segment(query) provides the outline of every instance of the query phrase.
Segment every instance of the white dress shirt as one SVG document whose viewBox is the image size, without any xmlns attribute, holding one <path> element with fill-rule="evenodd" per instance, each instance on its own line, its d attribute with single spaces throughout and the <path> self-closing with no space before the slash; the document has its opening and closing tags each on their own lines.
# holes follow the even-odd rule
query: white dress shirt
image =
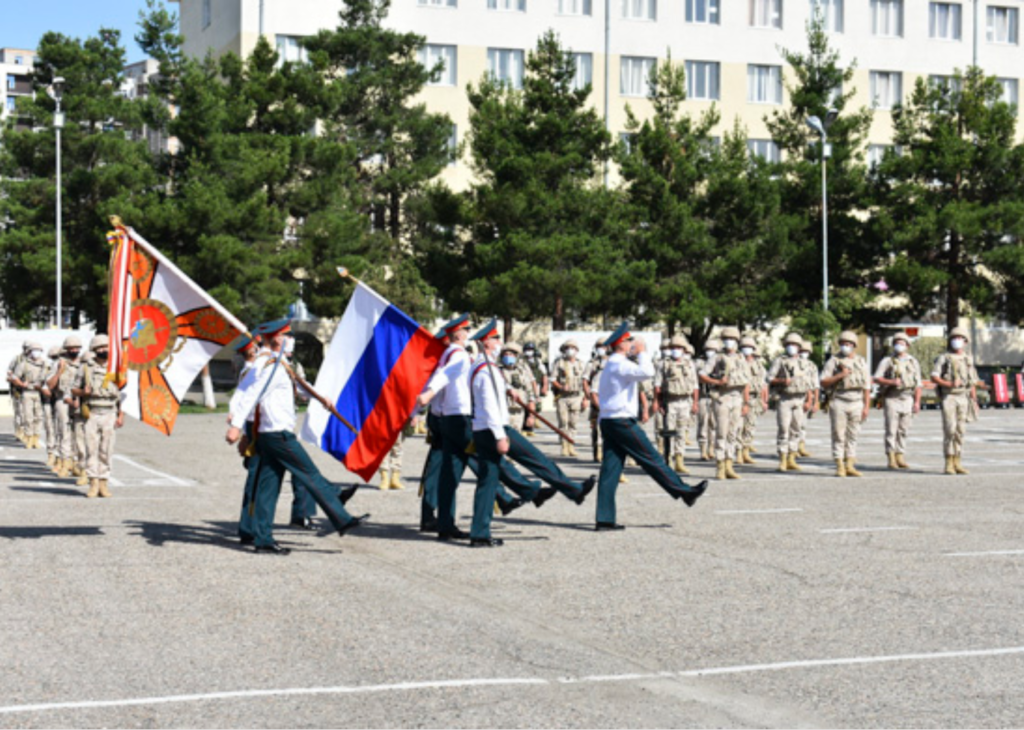
<svg viewBox="0 0 1024 730">
<path fill-rule="evenodd" d="M 235 391 L 230 399 L 228 408 L 229 416 L 232 416 L 238 412 L 241 404 L 241 399 L 244 391 L 241 388 L 241 384 L 245 379 L 246 375 L 252 370 L 255 361 L 245 361 L 240 370 L 238 380 Z M 246 421 L 252 421 L 252 414 L 250 414 Z"/>
<path fill-rule="evenodd" d="M 484 354 L 478 356 L 472 367 L 470 378 L 473 403 L 473 412 L 472 431 L 490 430 L 497 441 L 507 437 L 505 428 L 510 422 L 506 395 L 508 387 L 500 368 L 492 362 L 489 366 Z"/>
<path fill-rule="evenodd" d="M 472 414 L 472 403 L 469 385 L 469 374 L 472 362 L 463 345 L 451 344 L 444 352 L 437 368 L 428 383 L 427 388 L 435 393 L 434 400 L 441 398 L 440 413 L 443 416 L 462 415 L 467 416 Z"/>
<path fill-rule="evenodd" d="M 639 411 L 638 383 L 654 377 L 655 372 L 650 354 L 645 351 L 640 354 L 636 363 L 620 353 L 610 356 L 602 372 L 598 387 L 601 419 L 636 418 Z"/>
<path fill-rule="evenodd" d="M 259 433 L 293 431 L 296 423 L 294 387 L 283 362 L 275 367 L 276 353 L 265 351 L 256 357 L 252 367 L 246 374 L 239 386 L 240 395 L 236 405 L 237 410 L 231 412 L 231 426 L 241 429 L 248 417 L 253 416 L 257 405 L 260 409 Z"/>
</svg>

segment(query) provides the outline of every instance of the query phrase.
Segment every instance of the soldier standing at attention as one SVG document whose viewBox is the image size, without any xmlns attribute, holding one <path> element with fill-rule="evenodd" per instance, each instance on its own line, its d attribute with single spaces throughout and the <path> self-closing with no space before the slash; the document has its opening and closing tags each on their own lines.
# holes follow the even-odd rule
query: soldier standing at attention
<svg viewBox="0 0 1024 730">
<path fill-rule="evenodd" d="M 632 339 L 627 322 L 623 322 L 604 343 L 613 351 L 602 374 L 599 386 L 600 422 L 604 444 L 604 452 L 599 480 L 596 521 L 596 531 L 621 530 L 625 527 L 616 522 L 617 513 L 615 497 L 626 456 L 632 456 L 643 470 L 649 475 L 672 497 L 692 506 L 707 488 L 706 480 L 694 486 L 685 483 L 668 466 L 637 423 L 638 401 L 638 383 L 654 377 L 654 368 L 643 341 Z"/>
<path fill-rule="evenodd" d="M 71 391 L 80 366 L 81 340 L 72 334 L 65 339 L 60 358 L 50 374 L 47 385 L 53 396 L 55 416 L 56 438 L 59 445 L 58 454 L 53 469 L 56 475 L 60 477 L 69 476 L 75 464 L 76 448 L 72 412 L 75 407 L 75 399 Z"/>
<path fill-rule="evenodd" d="M 739 463 L 748 464 L 754 464 L 751 454 L 757 420 L 759 416 L 768 410 L 768 387 L 766 379 L 766 370 L 759 356 L 756 342 L 752 336 L 745 336 L 740 340 L 741 354 L 744 358 L 748 368 L 751 388 L 750 395 L 751 406 L 743 420 L 740 439 L 740 448 L 738 457 Z"/>
<path fill-rule="evenodd" d="M 897 333 L 893 339 L 893 354 L 883 359 L 879 364 L 873 380 L 883 388 L 885 427 L 885 444 L 889 469 L 905 469 L 910 467 L 905 459 L 907 437 L 913 418 L 920 410 L 922 376 L 919 363 L 909 352 L 910 338 L 904 333 Z"/>
<path fill-rule="evenodd" d="M 23 442 L 27 449 L 36 449 L 40 447 L 39 441 L 43 425 L 42 390 L 45 385 L 47 367 L 42 343 L 28 342 L 26 354 L 15 368 L 10 382 L 21 391 Z"/>
<path fill-rule="evenodd" d="M 717 464 L 716 479 L 740 479 L 733 467 L 738 450 L 743 419 L 750 410 L 750 392 L 749 371 L 738 349 L 740 335 L 737 327 L 725 327 L 722 332 L 722 352 L 708 364 L 709 373 L 708 381 L 711 386 L 716 425 L 715 454 Z"/>
<path fill-rule="evenodd" d="M 857 335 L 851 331 L 843 331 L 839 338 L 839 353 L 828 360 L 822 372 L 821 384 L 829 395 L 829 408 L 832 436 L 832 450 L 836 465 L 836 477 L 863 476 L 855 467 L 857 443 L 861 423 L 867 419 L 870 407 L 870 382 L 866 360 L 856 353 Z"/>
<path fill-rule="evenodd" d="M 670 462 L 677 473 L 686 474 L 690 473 L 685 466 L 685 432 L 691 418 L 698 410 L 698 387 L 696 373 L 693 364 L 686 355 L 685 349 L 688 343 L 684 337 L 676 335 L 669 342 L 668 356 L 663 359 L 657 378 L 655 400 L 659 409 L 664 411 L 664 430 L 674 432 L 670 442 Z"/>
<path fill-rule="evenodd" d="M 508 386 L 519 394 L 523 402 L 529 405 L 532 401 L 533 389 L 532 372 L 519 361 L 523 349 L 513 341 L 508 341 L 501 347 L 497 365 L 502 370 L 502 374 Z M 510 423 L 525 423 L 526 410 L 523 405 L 513 400 L 510 393 L 508 399 L 508 410 Z"/>
<path fill-rule="evenodd" d="M 584 370 L 582 381 L 582 386 L 584 394 L 584 401 L 587 405 L 591 434 L 592 455 L 595 461 L 601 462 L 601 455 L 599 421 L 599 410 L 598 387 L 599 379 L 607 359 L 607 351 L 602 343 L 596 343 L 591 358 Z"/>
<path fill-rule="evenodd" d="M 811 396 L 812 403 L 806 412 L 806 418 L 802 421 L 799 445 L 797 453 L 802 458 L 808 458 L 813 455 L 806 449 L 806 430 L 808 420 L 820 411 L 820 391 L 821 387 L 820 376 L 817 365 L 809 358 L 814 348 L 809 340 L 802 339 L 800 349 L 800 356 L 804 369 L 804 375 L 807 380 L 805 384 Z"/>
<path fill-rule="evenodd" d="M 535 345 L 529 342 L 524 345 L 523 354 L 524 364 L 530 368 L 534 381 L 534 390 L 537 412 L 542 411 L 542 401 L 547 395 L 549 388 L 548 366 L 538 355 Z M 536 427 L 535 416 L 528 415 L 525 425 L 525 435 L 532 437 Z"/>
<path fill-rule="evenodd" d="M 108 486 L 111 470 L 111 459 L 115 442 L 115 429 L 123 427 L 124 416 L 120 406 L 121 392 L 115 383 L 106 381 L 109 340 L 108 335 L 100 334 L 94 336 L 90 344 L 94 359 L 93 363 L 84 365 L 79 371 L 72 392 L 80 401 L 89 414 L 85 424 L 85 435 L 87 458 L 85 471 L 89 486 L 86 498 L 111 497 Z"/>
<path fill-rule="evenodd" d="M 710 338 L 705 345 L 704 357 L 697 360 L 695 366 L 698 375 L 699 387 L 698 428 L 697 438 L 700 448 L 702 461 L 709 461 L 714 459 L 715 433 L 715 416 L 711 398 L 710 365 L 722 348 L 722 342 L 716 338 Z"/>
<path fill-rule="evenodd" d="M 801 470 L 796 460 L 806 416 L 813 404 L 813 399 L 807 387 L 808 381 L 805 372 L 805 364 L 800 355 L 800 347 L 803 342 L 799 334 L 790 332 L 784 339 L 785 354 L 772 361 L 767 377 L 769 384 L 780 394 L 776 410 L 777 418 L 777 449 L 779 457 L 778 471 Z"/>
<path fill-rule="evenodd" d="M 48 454 L 47 465 L 50 469 L 54 466 L 58 454 L 53 395 L 47 384 L 50 376 L 60 356 L 60 348 L 55 346 L 49 350 L 47 370 L 42 391 L 43 416 L 47 450 Z"/>
<path fill-rule="evenodd" d="M 552 367 L 551 385 L 556 397 L 559 428 L 575 441 L 576 438 L 576 426 L 582 403 L 582 386 L 583 364 L 577 359 L 578 347 L 576 341 L 570 338 L 560 347 L 561 355 Z M 562 439 L 562 455 L 574 457 L 578 455 L 570 441 Z"/>
<path fill-rule="evenodd" d="M 939 388 L 942 407 L 945 463 L 944 474 L 968 474 L 961 461 L 965 432 L 971 406 L 976 406 L 976 386 L 978 378 L 972 358 L 964 351 L 969 339 L 965 329 L 958 327 L 951 329 L 949 336 L 949 350 L 935 359 L 931 378 Z"/>
<path fill-rule="evenodd" d="M 14 414 L 14 421 L 15 435 L 18 440 L 24 443 L 25 439 L 22 405 L 22 389 L 17 386 L 14 381 L 14 372 L 25 358 L 29 348 L 30 342 L 25 341 L 21 350 L 12 360 L 9 364 L 7 372 L 7 378 Z"/>
</svg>

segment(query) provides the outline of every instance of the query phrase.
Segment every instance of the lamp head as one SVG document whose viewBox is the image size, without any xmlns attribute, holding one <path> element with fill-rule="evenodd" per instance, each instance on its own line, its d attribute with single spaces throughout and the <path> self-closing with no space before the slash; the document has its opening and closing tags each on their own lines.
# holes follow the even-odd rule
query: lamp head
<svg viewBox="0 0 1024 730">
<path fill-rule="evenodd" d="M 806 123 L 810 128 L 821 136 L 825 136 L 826 132 L 825 127 L 819 117 L 815 115 L 816 116 L 811 116 L 806 119 Z"/>
<path fill-rule="evenodd" d="M 52 79 L 51 84 L 55 98 L 59 100 L 61 96 L 65 87 L 65 79 L 59 76 Z"/>
</svg>

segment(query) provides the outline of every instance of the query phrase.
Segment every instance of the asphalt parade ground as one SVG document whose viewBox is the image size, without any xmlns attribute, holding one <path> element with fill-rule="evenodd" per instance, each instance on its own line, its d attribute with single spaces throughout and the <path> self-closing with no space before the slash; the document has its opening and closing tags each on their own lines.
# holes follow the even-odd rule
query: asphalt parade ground
<svg viewBox="0 0 1024 730">
<path fill-rule="evenodd" d="M 287 528 L 290 487 L 284 486 L 276 534 L 291 556 L 257 555 L 238 545 L 235 532 L 244 473 L 235 452 L 223 442 L 224 415 L 181 415 L 171 439 L 133 421 L 119 432 L 111 499 L 85 499 L 83 490 L 45 470 L 45 450 L 26 451 L 13 439 L 11 418 L 0 422 L 0 727 L 1007 727 L 1024 725 L 1024 499 L 1024 412 L 987 410 L 969 429 L 964 460 L 970 476 L 942 476 L 940 414 L 927 410 L 914 421 L 906 474 L 885 470 L 881 413 L 873 411 L 861 434 L 861 478 L 834 479 L 824 414 L 812 419 L 803 473 L 775 473 L 773 413 L 760 419 L 755 467 L 740 467 L 741 481 L 715 482 L 692 510 L 671 499 L 635 468 L 619 492 L 620 533 L 594 533 L 594 495 L 580 508 L 559 495 L 540 510 L 528 505 L 493 524 L 506 546 L 489 550 L 439 542 L 418 532 L 417 476 L 426 450 L 422 436 L 406 441 L 404 492 L 361 489 L 348 505 L 353 514 L 373 513 L 369 524 L 342 537 Z M 337 462 L 309 449 L 329 479 L 352 481 Z M 467 527 L 473 483 L 467 478 L 459 492 L 460 524 Z M 557 459 L 571 474 L 583 477 L 598 469 L 592 461 Z M 553 434 L 542 430 L 535 439 L 549 455 L 559 453 Z M 696 479 L 711 477 L 714 465 L 695 461 L 687 459 Z"/>
</svg>

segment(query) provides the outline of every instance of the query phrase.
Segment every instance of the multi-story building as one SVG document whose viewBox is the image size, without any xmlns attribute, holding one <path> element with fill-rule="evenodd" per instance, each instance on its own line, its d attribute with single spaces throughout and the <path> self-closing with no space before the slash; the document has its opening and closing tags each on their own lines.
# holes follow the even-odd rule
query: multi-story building
<svg viewBox="0 0 1024 730">
<path fill-rule="evenodd" d="M 153 79 L 159 74 L 159 63 L 151 58 L 127 65 L 124 69 L 124 78 L 121 85 L 120 93 L 127 98 L 132 99 L 145 98 L 149 93 L 149 88 Z M 145 126 L 140 131 L 132 133 L 135 140 L 146 139 L 151 154 L 167 153 L 175 154 L 178 150 L 179 146 L 177 138 L 169 136 L 163 131 Z M 172 116 L 177 112 L 173 104 L 169 109 Z"/>
<path fill-rule="evenodd" d="M 519 86 L 526 56 L 544 31 L 552 28 L 576 55 L 579 83 L 592 83 L 594 107 L 603 112 L 613 135 L 624 132 L 627 103 L 640 117 L 651 112 L 646 96 L 646 76 L 655 60 L 670 57 L 687 68 L 688 97 L 684 109 L 697 113 L 715 104 L 722 113 L 721 130 L 731 129 L 737 117 L 748 132 L 752 151 L 771 157 L 778 155 L 763 118 L 787 102 L 788 71 L 780 49 L 806 49 L 806 25 L 817 7 L 824 13 L 826 26 L 844 64 L 856 60 L 853 107 L 868 106 L 876 110 L 869 138 L 869 159 L 879 155 L 891 138 L 893 105 L 907 98 L 918 78 L 937 80 L 975 63 L 1002 80 L 1006 100 L 1017 103 L 1024 58 L 1020 43 L 1021 0 L 962 0 L 958 2 L 931 2 L 927 0 L 392 0 L 389 25 L 426 36 L 423 63 L 445 62 L 445 72 L 421 95 L 430 108 L 450 114 L 460 141 L 468 125 L 469 106 L 464 89 L 488 72 Z M 186 54 L 203 57 L 207 52 L 249 54 L 261 33 L 276 45 L 285 59 L 302 60 L 301 38 L 337 24 L 341 0 L 309 0 L 299 3 L 276 0 L 178 0 Z M 454 185 L 469 180 L 465 164 L 459 163 L 445 174 Z"/>
<path fill-rule="evenodd" d="M 35 51 L 13 48 L 0 48 L 0 79 L 2 83 L 0 90 L 0 129 L 9 117 L 16 113 L 17 99 L 24 96 L 32 96 L 31 74 L 36 55 Z"/>
</svg>

